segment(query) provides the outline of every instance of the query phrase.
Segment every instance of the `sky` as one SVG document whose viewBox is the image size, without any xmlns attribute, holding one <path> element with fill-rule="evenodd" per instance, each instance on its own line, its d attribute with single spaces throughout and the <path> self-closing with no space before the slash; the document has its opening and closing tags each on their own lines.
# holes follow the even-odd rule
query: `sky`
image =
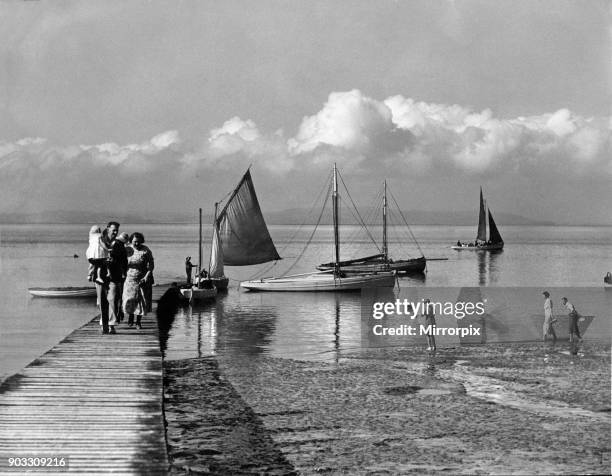
<svg viewBox="0 0 612 476">
<path fill-rule="evenodd" d="M 207 1 L 57 1 L 0 1 L 0 213 L 87 210 L 117 213 L 187 212 L 198 207 L 209 208 L 232 190 L 249 164 L 263 211 L 311 206 L 335 162 L 357 203 L 369 205 L 386 179 L 403 209 L 453 211 L 477 209 L 480 185 L 492 210 L 565 224 L 612 224 L 612 5 L 608 0 L 572 1 L 461 0 Z"/>
</svg>

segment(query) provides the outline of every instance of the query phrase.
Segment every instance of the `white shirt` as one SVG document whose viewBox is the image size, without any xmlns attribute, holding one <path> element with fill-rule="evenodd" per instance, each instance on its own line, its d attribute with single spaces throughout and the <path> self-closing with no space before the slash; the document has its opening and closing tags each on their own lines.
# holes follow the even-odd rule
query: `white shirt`
<svg viewBox="0 0 612 476">
<path fill-rule="evenodd" d="M 544 305 L 545 317 L 550 317 L 552 316 L 552 312 L 553 304 L 550 298 L 548 296 L 545 300 Z"/>
</svg>

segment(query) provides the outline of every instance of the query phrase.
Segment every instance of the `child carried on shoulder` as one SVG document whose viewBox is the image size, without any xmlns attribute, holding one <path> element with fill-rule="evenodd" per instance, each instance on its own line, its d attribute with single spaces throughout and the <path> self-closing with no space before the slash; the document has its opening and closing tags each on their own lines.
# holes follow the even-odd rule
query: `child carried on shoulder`
<svg viewBox="0 0 612 476">
<path fill-rule="evenodd" d="M 88 280 L 103 285 L 108 282 L 108 273 L 107 262 L 110 255 L 110 251 L 103 241 L 101 227 L 95 225 L 91 227 L 89 234 L 89 245 L 86 252 L 86 256 L 89 262 L 88 275 Z"/>
</svg>

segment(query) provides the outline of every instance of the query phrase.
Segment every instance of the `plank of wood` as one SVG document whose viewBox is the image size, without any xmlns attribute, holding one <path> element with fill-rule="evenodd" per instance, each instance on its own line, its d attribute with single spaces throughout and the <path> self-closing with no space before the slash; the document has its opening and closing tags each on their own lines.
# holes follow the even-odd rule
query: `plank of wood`
<svg viewBox="0 0 612 476">
<path fill-rule="evenodd" d="M 148 316 L 141 331 L 120 324 L 115 335 L 101 335 L 98 317 L 72 333 L 57 345 L 0 386 L 0 473 L 5 473 L 8 456 L 68 456 L 71 474 L 135 474 L 166 474 L 168 465 L 163 416 L 163 369 L 156 322 Z M 44 469 L 45 474 L 65 474 L 59 471 Z"/>
</svg>

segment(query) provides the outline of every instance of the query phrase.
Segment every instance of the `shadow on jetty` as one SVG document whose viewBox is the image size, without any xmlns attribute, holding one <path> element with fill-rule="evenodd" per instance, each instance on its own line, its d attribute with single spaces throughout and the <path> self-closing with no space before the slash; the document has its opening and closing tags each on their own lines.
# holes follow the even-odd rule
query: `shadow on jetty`
<svg viewBox="0 0 612 476">
<path fill-rule="evenodd" d="M 163 356 L 165 357 L 165 353 L 170 330 L 172 326 L 179 308 L 187 304 L 188 300 L 181 293 L 178 284 L 173 282 L 168 290 L 163 294 L 159 300 L 156 314 L 158 326 L 160 344 L 160 348 Z"/>
</svg>

